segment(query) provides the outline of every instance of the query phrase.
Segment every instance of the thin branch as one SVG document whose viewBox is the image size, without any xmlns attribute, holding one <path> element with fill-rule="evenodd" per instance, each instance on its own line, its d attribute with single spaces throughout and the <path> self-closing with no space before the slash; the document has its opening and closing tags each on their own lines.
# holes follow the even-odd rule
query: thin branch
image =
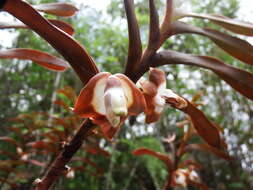
<svg viewBox="0 0 253 190">
<path fill-rule="evenodd" d="M 47 20 L 40 15 L 34 8 L 24 1 L 18 0 L 7 0 L 7 1 L 2 9 L 8 12 L 28 26 L 43 38 L 55 48 L 71 65 L 77 74 L 84 84 L 92 77 L 99 72 L 93 60 L 86 50 L 76 41 L 70 36 L 65 33 L 54 26 Z"/>
<path fill-rule="evenodd" d="M 129 185 L 130 185 L 133 178 L 135 174 L 136 170 L 138 166 L 138 162 L 135 162 L 130 172 L 130 174 L 127 180 L 127 182 L 124 187 L 124 188 L 121 189 L 125 190 L 129 189 Z"/>
<path fill-rule="evenodd" d="M 113 174 L 113 170 L 115 165 L 116 151 L 117 151 L 116 148 L 118 144 L 118 134 L 120 133 L 117 133 L 115 137 L 114 143 L 113 141 L 112 144 L 112 148 L 111 146 L 112 150 L 111 155 L 108 172 L 106 181 L 105 186 L 105 190 L 110 190 L 111 188 Z"/>
<path fill-rule="evenodd" d="M 82 124 L 75 136 L 73 138 L 68 145 L 66 145 L 62 151 L 51 165 L 44 177 L 43 176 L 42 180 L 38 180 L 36 190 L 48 190 L 66 169 L 66 164 L 70 161 L 73 156 L 78 150 L 82 145 L 85 138 L 90 135 L 92 131 L 95 127 L 91 120 L 85 120 Z"/>
<path fill-rule="evenodd" d="M 127 18 L 128 26 L 129 41 L 128 56 L 126 65 L 125 69 L 125 73 L 128 77 L 129 76 L 135 67 L 139 64 L 142 54 L 142 45 L 141 41 L 139 28 L 138 24 L 134 10 L 134 4 L 133 0 L 124 0 L 125 9 Z"/>
</svg>

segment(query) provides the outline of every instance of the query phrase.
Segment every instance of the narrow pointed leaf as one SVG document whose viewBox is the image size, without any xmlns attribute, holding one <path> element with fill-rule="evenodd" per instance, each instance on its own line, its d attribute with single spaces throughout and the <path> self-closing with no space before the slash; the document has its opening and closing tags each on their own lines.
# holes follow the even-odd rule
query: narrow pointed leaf
<svg viewBox="0 0 253 190">
<path fill-rule="evenodd" d="M 50 23 L 51 23 L 55 26 L 67 33 L 67 34 L 72 35 L 74 34 L 74 28 L 69 24 L 65 22 L 60 20 L 50 19 L 49 18 Z"/>
<path fill-rule="evenodd" d="M 189 180 L 188 179 L 188 183 L 192 185 L 196 186 L 201 190 L 210 190 L 206 184 L 204 183 L 200 183 L 195 181 Z"/>
<path fill-rule="evenodd" d="M 246 22 L 233 19 L 224 16 L 218 15 L 202 14 L 192 13 L 188 13 L 190 14 L 186 14 L 183 16 L 189 17 L 193 17 L 198 18 L 207 19 L 222 27 L 235 33 L 249 36 L 253 36 L 253 23 Z"/>
<path fill-rule="evenodd" d="M 55 99 L 54 104 L 58 105 L 62 107 L 67 111 L 68 111 L 72 110 L 70 108 L 64 101 L 60 100 L 56 100 Z"/>
<path fill-rule="evenodd" d="M 132 154 L 136 155 L 137 156 L 150 155 L 155 157 L 164 162 L 164 164 L 168 167 L 166 168 L 171 169 L 173 165 L 172 166 L 172 161 L 169 157 L 168 155 L 158 152 L 145 148 L 141 147 L 143 148 L 139 148 L 133 151 Z"/>
<path fill-rule="evenodd" d="M 39 11 L 51 14 L 58 16 L 64 16 L 68 17 L 69 16 L 73 16 L 78 10 L 75 6 L 69 3 L 46 3 L 48 4 L 43 4 L 33 5 L 33 7 Z"/>
<path fill-rule="evenodd" d="M 43 162 L 41 162 L 37 160 L 32 159 L 28 159 L 30 160 L 27 160 L 27 162 L 33 164 L 33 165 L 41 167 L 45 167 L 47 165 Z"/>
<path fill-rule="evenodd" d="M 43 38 L 51 44 L 71 65 L 77 74 L 84 84 L 93 76 L 98 73 L 98 69 L 95 64 L 93 60 L 84 48 L 70 36 L 64 32 L 55 27 L 48 21 L 40 15 L 37 11 L 24 1 L 16 0 L 8 0 L 2 9 L 8 12 L 31 28 Z M 25 11 L 19 11 L 21 10 L 27 10 Z"/>
<path fill-rule="evenodd" d="M 249 99 L 253 100 L 253 86 L 252 82 L 253 80 L 253 76 L 252 74 L 248 72 L 232 66 L 225 64 L 219 60 L 215 58 L 206 56 L 202 56 L 186 54 L 177 52 L 175 51 L 168 50 L 157 53 L 152 63 L 155 64 L 150 66 L 159 66 L 169 64 L 182 64 L 196 66 L 204 68 L 211 70 L 216 73 L 219 77 L 225 81 L 233 88 Z"/>
<path fill-rule="evenodd" d="M 212 146 L 220 148 L 221 146 L 221 141 L 218 129 L 213 125 L 213 123 L 208 120 L 204 113 L 197 108 L 192 104 L 189 101 L 187 107 L 180 109 L 184 112 L 189 115 L 193 124 L 193 126 L 196 130 L 199 135 L 209 144 Z"/>
<path fill-rule="evenodd" d="M 140 61 L 142 54 L 142 45 L 141 41 L 139 28 L 136 16 L 134 10 L 134 4 L 133 0 L 124 0 L 125 9 L 127 18 L 128 26 L 129 43 L 128 52 L 128 56 L 126 65 L 125 69 L 125 73 L 128 77 L 130 75 L 133 70 L 137 65 Z"/>
<path fill-rule="evenodd" d="M 8 142 L 16 146 L 17 147 L 19 147 L 19 143 L 15 140 L 12 138 L 4 136 L 2 136 L 1 138 L 0 136 L 0 141 L 3 141 Z"/>
<path fill-rule="evenodd" d="M 73 88 L 69 86 L 65 86 L 64 88 L 57 90 L 57 93 L 62 94 L 72 102 L 73 102 L 75 101 L 77 96 Z"/>
<path fill-rule="evenodd" d="M 6 183 L 7 184 L 13 189 L 17 189 L 18 188 L 17 184 L 14 183 L 16 182 L 13 182 L 5 178 L 0 178 L 0 182 L 2 183 Z"/>
<path fill-rule="evenodd" d="M 159 18 L 157 10 L 155 5 L 154 0 L 149 0 L 150 18 L 149 35 L 148 50 L 153 50 L 155 51 L 157 47 L 157 45 L 159 41 L 160 36 L 159 23 Z"/>
<path fill-rule="evenodd" d="M 74 30 L 71 25 L 63 21 L 51 19 L 48 20 L 55 26 L 62 30 L 70 35 L 73 35 L 74 31 Z M 17 28 L 30 28 L 21 22 L 0 22 L 0 29 L 4 29 Z"/>
<path fill-rule="evenodd" d="M 206 144 L 190 144 L 186 146 L 186 151 L 194 150 L 198 150 L 211 153 L 216 155 L 217 156 L 221 158 L 229 161 L 233 159 L 227 154 L 227 153 L 222 150 L 216 148 L 208 145 Z"/>
<path fill-rule="evenodd" d="M 207 37 L 211 39 L 214 43 L 221 48 L 226 52 L 232 56 L 250 65 L 253 65 L 253 47 L 251 44 L 244 40 L 240 39 L 236 37 L 233 37 L 224 33 L 215 30 L 209 29 L 203 29 L 199 28 L 186 24 L 182 22 L 174 22 L 171 27 L 171 28 L 173 35 L 175 34 L 188 33 L 193 33 L 202 35 Z"/>
<path fill-rule="evenodd" d="M 63 60 L 61 59 L 44 52 L 38 51 L 39 50 L 25 49 L 20 48 L 18 49 L 12 49 L 4 50 L 0 50 L 0 58 L 5 59 L 16 59 L 27 60 L 31 60 L 40 65 L 48 69 L 56 71 L 63 71 L 68 67 L 67 63 Z"/>
<path fill-rule="evenodd" d="M 163 34 L 167 33 L 167 32 L 169 29 L 171 24 L 173 11 L 173 0 L 167 0 L 166 3 L 166 10 L 165 15 L 163 21 L 161 25 L 161 33 Z"/>
</svg>

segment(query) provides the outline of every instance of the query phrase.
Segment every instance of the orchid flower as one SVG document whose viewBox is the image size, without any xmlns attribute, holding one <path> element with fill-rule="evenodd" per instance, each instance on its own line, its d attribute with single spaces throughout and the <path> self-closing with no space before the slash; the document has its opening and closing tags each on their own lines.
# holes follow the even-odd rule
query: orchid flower
<svg viewBox="0 0 253 190">
<path fill-rule="evenodd" d="M 172 185 L 175 186 L 181 186 L 186 187 L 187 185 L 187 178 L 189 174 L 189 170 L 187 169 L 180 169 L 182 168 L 175 170 L 172 175 Z"/>
<path fill-rule="evenodd" d="M 145 100 L 141 92 L 129 78 L 122 74 L 117 74 L 113 75 L 107 72 L 101 72 L 96 75 L 90 79 L 86 86 L 82 89 L 74 107 L 74 112 L 82 117 L 91 119 L 94 123 L 101 127 L 104 134 L 106 138 L 111 139 L 115 134 L 118 130 L 120 126 L 125 120 L 129 115 L 137 115 L 145 110 L 146 105 Z"/>
<path fill-rule="evenodd" d="M 175 186 L 181 186 L 186 187 L 188 183 L 188 181 L 190 181 L 194 183 L 201 184 L 202 184 L 200 178 L 198 174 L 195 170 L 191 170 L 187 168 L 185 169 L 180 168 L 176 170 L 175 170 L 172 175 L 172 185 Z"/>
<path fill-rule="evenodd" d="M 166 79 L 164 71 L 154 68 L 150 68 L 149 74 L 149 78 L 150 79 L 146 80 L 142 78 L 137 82 L 137 86 L 139 86 L 143 92 L 146 102 L 147 106 L 145 111 L 146 117 L 146 123 L 151 123 L 156 121 L 159 120 L 161 114 L 168 100 L 176 107 L 180 109 L 181 109 L 187 106 L 187 101 L 182 98 L 169 89 L 166 89 Z"/>
</svg>

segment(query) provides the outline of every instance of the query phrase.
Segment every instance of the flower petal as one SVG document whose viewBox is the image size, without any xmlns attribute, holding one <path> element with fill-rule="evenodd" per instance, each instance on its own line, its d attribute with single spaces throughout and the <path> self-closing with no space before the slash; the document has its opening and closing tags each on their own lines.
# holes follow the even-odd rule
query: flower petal
<svg viewBox="0 0 253 190">
<path fill-rule="evenodd" d="M 121 119 L 121 116 L 125 116 L 128 114 L 127 105 L 127 98 L 122 87 L 120 79 L 113 75 L 111 75 L 107 80 L 104 93 L 104 102 L 106 113 L 106 117 L 113 127 L 117 127 L 120 123 Z"/>
<path fill-rule="evenodd" d="M 154 68 L 150 68 L 149 75 L 149 81 L 153 83 L 158 87 L 160 87 L 162 84 L 162 88 L 166 88 L 166 79 L 164 71 L 160 69 Z"/>
<path fill-rule="evenodd" d="M 165 99 L 166 103 L 172 105 L 172 107 L 174 107 L 178 109 L 180 109 L 185 108 L 188 104 L 186 100 L 175 93 L 171 90 L 170 89 L 166 89 L 161 92 L 161 96 Z"/>
<path fill-rule="evenodd" d="M 129 78 L 122 74 L 115 74 L 114 76 L 118 77 L 120 79 L 122 87 L 127 98 L 128 115 L 137 115 L 145 110 L 146 106 L 146 103 L 144 97 L 142 93 L 136 86 Z"/>
<path fill-rule="evenodd" d="M 78 97 L 74 107 L 74 112 L 78 114 L 79 116 L 88 118 L 93 119 L 102 115 L 105 115 L 105 108 L 103 99 L 104 91 L 106 84 L 106 82 L 108 78 L 111 74 L 106 72 L 101 72 L 96 75 L 90 79 L 90 80 L 87 84 L 81 91 Z"/>
</svg>

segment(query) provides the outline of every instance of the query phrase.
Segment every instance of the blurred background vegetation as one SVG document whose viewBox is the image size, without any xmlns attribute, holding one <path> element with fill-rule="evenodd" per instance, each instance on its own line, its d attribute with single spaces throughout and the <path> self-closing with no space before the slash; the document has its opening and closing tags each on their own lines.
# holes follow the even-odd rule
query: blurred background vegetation
<svg viewBox="0 0 253 190">
<path fill-rule="evenodd" d="M 205 103 L 200 107 L 212 121 L 214 121 L 224 128 L 224 136 L 228 145 L 228 153 L 236 159 L 229 163 L 209 154 L 193 151 L 192 156 L 204 166 L 200 171 L 200 176 L 209 187 L 216 190 L 240 190 L 253 189 L 253 103 L 237 93 L 210 71 L 192 67 L 180 65 L 176 66 L 165 66 L 161 68 L 167 73 L 168 87 L 179 94 L 191 99 L 197 92 L 203 92 L 200 101 Z M 166 152 L 161 140 L 169 134 L 176 133 L 178 139 L 182 134 L 182 129 L 178 128 L 176 124 L 184 119 L 184 114 L 169 107 L 163 115 L 161 120 L 157 123 L 148 125 L 143 123 L 144 116 L 139 116 L 135 124 L 131 127 L 128 120 L 122 128 L 119 135 L 115 141 L 111 143 L 104 140 L 99 141 L 100 147 L 104 149 L 110 153 L 110 157 L 98 156 L 93 156 L 92 160 L 104 171 L 102 175 L 93 175 L 94 167 L 88 165 L 86 171 L 76 171 L 74 179 L 62 177 L 53 189 L 122 190 L 161 189 L 166 178 L 166 167 L 153 157 L 135 157 L 130 153 L 135 149 L 142 146 L 161 152 Z M 18 138 L 13 131 L 9 130 L 10 126 L 14 125 L 10 119 L 22 114 L 30 114 L 40 112 L 47 112 L 56 116 L 66 116 L 68 113 L 52 102 L 60 97 L 55 92 L 65 86 L 71 86 L 77 94 L 83 85 L 70 69 L 63 73 L 57 73 L 46 70 L 28 61 L 20 61 L 0 60 L 0 89 L 1 93 L 0 100 L 0 124 L 0 136 L 6 136 Z M 121 72 L 127 57 L 128 41 L 127 25 L 122 0 L 114 0 L 108 5 L 106 13 L 100 12 L 84 4 L 77 8 L 81 9 L 76 16 L 63 19 L 72 24 L 75 29 L 74 37 L 85 47 L 95 60 L 101 71 L 107 71 L 113 73 Z M 181 52 L 215 56 L 227 63 L 253 72 L 252 68 L 232 58 L 219 49 L 209 40 L 201 36 L 186 34 L 171 38 L 164 44 L 163 48 L 173 49 Z M 238 10 L 238 0 L 205 0 L 201 1 L 191 0 L 183 3 L 192 10 L 203 13 L 217 13 L 234 18 Z M 57 55 L 55 51 L 33 32 L 22 29 L 9 32 L 17 34 L 13 42 L 13 47 L 18 47 L 38 49 Z M 141 35 L 144 45 L 147 41 L 149 16 L 148 11 L 148 4 L 146 0 L 136 0 L 136 11 L 141 31 Z M 30 179 L 17 177 L 16 183 L 20 184 L 19 189 L 25 189 L 41 172 L 39 166 L 28 167 L 24 166 L 16 166 L 31 174 Z M 194 19 L 185 19 L 197 26 L 216 28 L 210 22 Z M 161 18 L 164 9 L 164 0 L 156 0 Z M 0 141 L 0 149 L 14 149 L 10 144 Z M 57 1 L 53 0 L 30 0 L 29 3 L 36 4 Z M 4 172 L 0 171 L 1 178 L 13 178 Z M 8 185 L 0 182 L 0 189 L 9 189 Z M 43 162 L 48 162 L 46 156 L 37 158 Z M 1 160 L 7 159 L 5 155 L 0 155 Z M 78 155 L 87 155 L 79 150 Z M 57 18 L 54 16 L 45 16 L 51 18 Z M 1 48 L 7 48 L 2 43 Z M 68 102 L 72 107 L 74 102 Z M 73 131 L 68 134 L 73 136 Z"/>
</svg>

